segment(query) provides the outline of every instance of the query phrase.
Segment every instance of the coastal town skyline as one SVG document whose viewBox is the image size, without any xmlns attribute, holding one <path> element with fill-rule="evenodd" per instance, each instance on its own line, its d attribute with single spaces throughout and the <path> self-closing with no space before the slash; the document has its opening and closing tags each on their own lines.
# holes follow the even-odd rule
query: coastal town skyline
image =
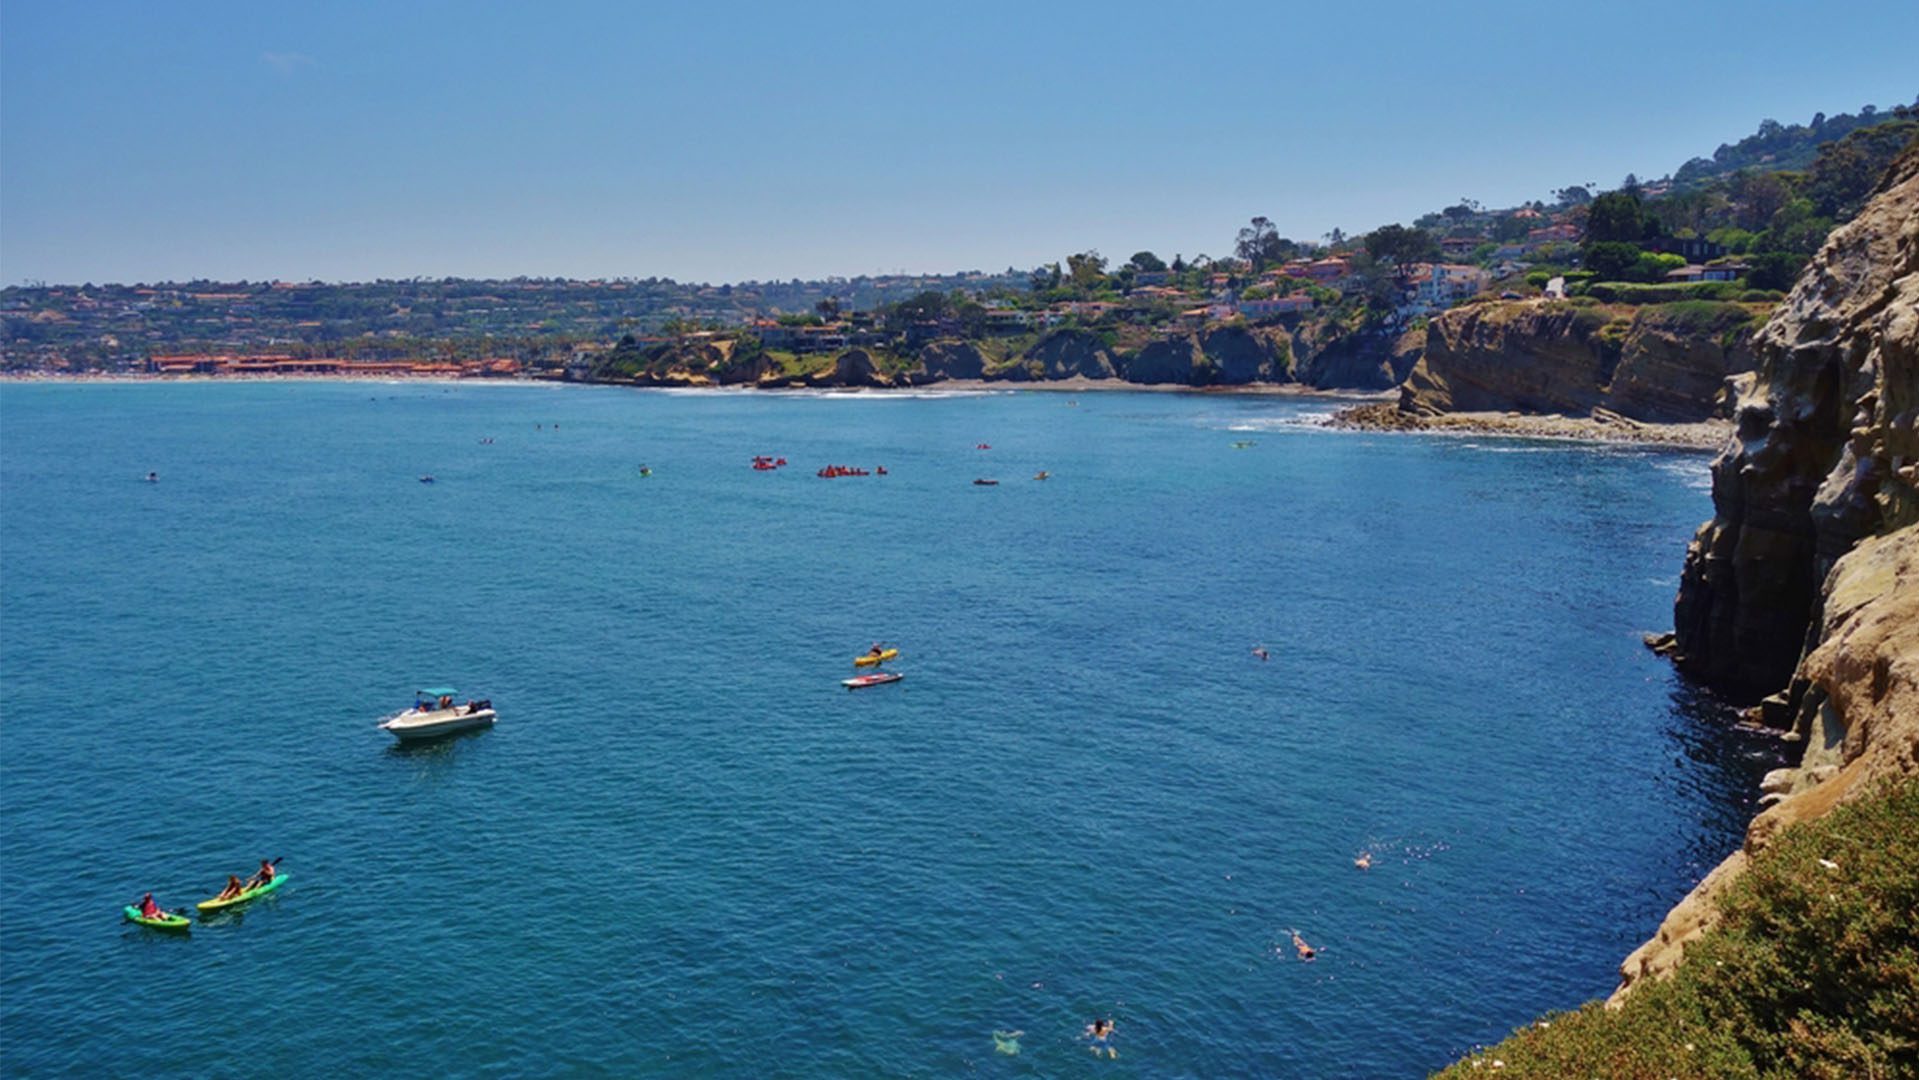
<svg viewBox="0 0 1919 1080">
<path fill-rule="evenodd" d="M 1498 7 L 1423 24 L 1421 35 L 1383 35 L 1379 13 L 1232 9 L 1199 20 L 1146 11 L 1092 21 L 1064 11 L 976 12 L 957 20 L 839 8 L 742 7 L 722 17 L 580 5 L 549 15 L 416 5 L 396 13 L 349 5 L 318 14 L 268 16 L 214 4 L 195 17 L 112 5 L 85 11 L 10 8 L 0 19 L 0 280 L 69 283 L 210 279 L 359 281 L 415 277 L 662 277 L 711 282 L 1020 268 L 1082 250 L 1223 256 L 1247 216 L 1267 215 L 1282 235 L 1305 241 L 1408 219 L 1458 197 L 1511 206 L 1571 184 L 1615 185 L 1630 170 L 1650 179 L 1749 131 L 1756 116 L 1801 124 L 1816 113 L 1906 103 L 1913 92 L 1902 48 L 1919 17 L 1899 5 L 1853 5 L 1880 33 L 1824 41 L 1782 33 L 1719 49 L 1732 8 L 1712 4 L 1661 14 L 1657 36 L 1640 19 Z M 1435 87 L 1417 109 L 1404 109 L 1405 86 Z M 1595 106 L 1583 87 L 1606 86 L 1606 108 Z"/>
</svg>

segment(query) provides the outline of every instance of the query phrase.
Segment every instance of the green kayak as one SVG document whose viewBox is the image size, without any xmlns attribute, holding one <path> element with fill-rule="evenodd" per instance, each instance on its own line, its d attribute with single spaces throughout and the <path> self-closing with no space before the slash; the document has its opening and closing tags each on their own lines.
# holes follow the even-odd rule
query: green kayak
<svg viewBox="0 0 1919 1080">
<path fill-rule="evenodd" d="M 163 912 L 159 917 L 149 918 L 141 915 L 139 908 L 130 905 L 123 908 L 125 920 L 157 929 L 167 930 L 186 931 L 191 925 L 187 917 Z"/>
<path fill-rule="evenodd" d="M 212 912 L 246 903 L 279 887 L 288 878 L 288 873 L 280 870 L 271 881 L 243 892 L 234 897 L 224 900 L 212 899 L 198 903 L 195 907 L 202 912 Z"/>
</svg>

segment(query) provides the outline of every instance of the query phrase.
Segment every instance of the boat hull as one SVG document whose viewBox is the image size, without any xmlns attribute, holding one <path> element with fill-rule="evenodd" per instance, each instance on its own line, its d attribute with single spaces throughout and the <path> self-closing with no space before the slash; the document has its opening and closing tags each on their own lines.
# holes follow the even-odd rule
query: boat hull
<svg viewBox="0 0 1919 1080">
<path fill-rule="evenodd" d="M 854 690 L 889 684 L 900 681 L 904 676 L 899 673 L 883 672 L 876 674 L 862 676 L 842 680 L 842 685 L 850 690 Z"/>
<path fill-rule="evenodd" d="M 488 708 L 468 712 L 457 710 L 438 710 L 426 713 L 406 712 L 385 721 L 378 726 L 403 742 L 427 740 L 489 726 L 495 722 L 497 713 L 492 709 Z"/>
</svg>

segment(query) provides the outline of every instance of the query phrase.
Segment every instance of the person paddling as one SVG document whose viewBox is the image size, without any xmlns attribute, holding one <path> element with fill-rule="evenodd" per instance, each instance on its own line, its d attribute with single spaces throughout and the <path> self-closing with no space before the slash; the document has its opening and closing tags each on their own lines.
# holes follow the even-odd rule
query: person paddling
<svg viewBox="0 0 1919 1080">
<path fill-rule="evenodd" d="M 277 873 L 272 861 L 262 859 L 260 868 L 246 884 L 245 889 L 251 889 L 258 886 L 263 886 L 272 882 Z"/>
<path fill-rule="evenodd" d="M 138 908 L 142 917 L 148 919 L 156 919 L 163 918 L 165 913 L 157 904 L 151 892 L 147 892 L 139 903 Z"/>
<path fill-rule="evenodd" d="M 230 875 L 225 887 L 215 899 L 221 901 L 232 899 L 239 896 L 245 891 L 247 886 L 235 875 Z"/>
</svg>

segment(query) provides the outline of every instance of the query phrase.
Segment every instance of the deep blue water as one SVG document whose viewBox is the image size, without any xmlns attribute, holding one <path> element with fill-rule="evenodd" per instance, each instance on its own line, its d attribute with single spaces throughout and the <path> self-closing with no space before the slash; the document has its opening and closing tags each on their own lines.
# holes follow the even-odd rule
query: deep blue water
<svg viewBox="0 0 1919 1080">
<path fill-rule="evenodd" d="M 1321 432 L 1296 424 L 1322 402 L 1131 393 L 903 397 L 645 393 L 601 388 L 340 384 L 12 385 L 0 388 L 0 1060 L 8 1075 L 1404 1076 L 1421 1074 L 1539 1014 L 1609 992 L 1618 962 L 1704 870 L 1734 847 L 1766 758 L 1638 642 L 1666 626 L 1684 541 L 1708 512 L 1704 457 L 1655 451 Z M 193 903 L 262 856 L 284 856 L 289 883 L 275 896 L 177 940 L 119 922 L 119 906 L 149 888 L 168 906 Z M 408 753 L 371 725 L 419 686 L 445 682 L 497 703 L 497 728 Z M 847 694 L 850 658 L 877 637 L 901 644 L 903 684 Z M 1093 1059 L 1078 1034 L 1095 1015 L 1116 1016 L 1118 1060 Z M 889 466 L 886 478 L 818 480 L 825 463 Z M 1289 926 L 1323 950 L 1312 965 L 1290 957 Z M 1023 1030 L 1018 1057 L 994 1052 L 993 1029 Z M 754 452 L 792 459 L 773 475 L 747 468 Z"/>
</svg>

